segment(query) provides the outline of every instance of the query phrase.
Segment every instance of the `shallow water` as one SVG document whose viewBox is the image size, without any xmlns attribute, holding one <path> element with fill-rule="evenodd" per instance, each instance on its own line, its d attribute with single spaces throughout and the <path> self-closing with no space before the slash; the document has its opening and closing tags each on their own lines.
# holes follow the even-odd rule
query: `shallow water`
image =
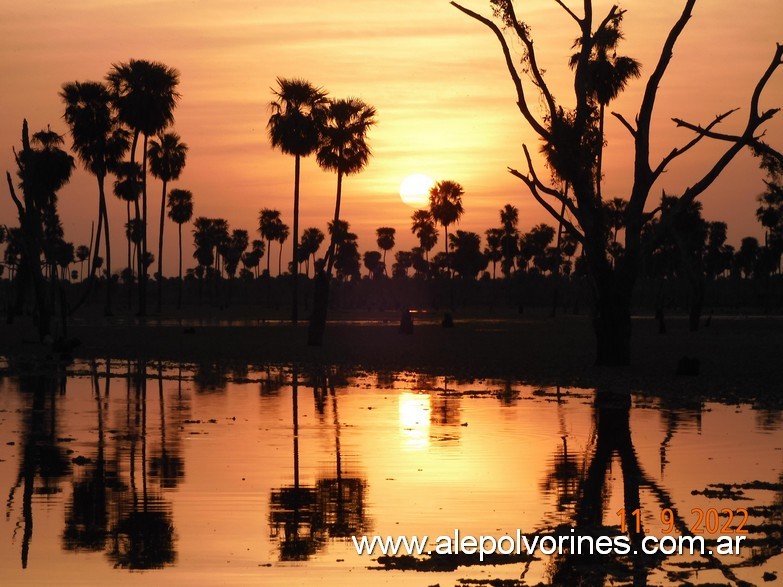
<svg viewBox="0 0 783 587">
<path fill-rule="evenodd" d="M 535 389 L 515 382 L 454 380 L 407 373 L 292 372 L 291 368 L 247 369 L 112 361 L 68 366 L 67 372 L 27 366 L 26 376 L 7 375 L 0 380 L 0 489 L 6 497 L 4 521 L 0 524 L 0 585 L 186 584 L 191 585 L 458 585 L 460 580 L 516 579 L 528 584 L 568 584 L 573 574 L 584 575 L 584 556 L 547 557 L 495 566 L 472 564 L 444 572 L 378 570 L 377 556 L 357 555 L 350 536 L 421 535 L 515 535 L 586 529 L 602 522 L 601 534 L 620 531 L 620 507 L 640 505 L 642 530 L 662 537 L 661 509 L 671 508 L 685 527 L 694 527 L 698 510 L 748 508 L 748 543 L 739 556 L 620 557 L 616 565 L 589 566 L 592 585 L 633 583 L 643 584 L 764 582 L 764 577 L 783 577 L 780 528 L 783 521 L 783 438 L 780 413 L 740 405 L 662 400 L 577 389 Z M 721 490 L 715 484 L 746 484 Z M 694 570 L 693 562 L 717 568 Z"/>
</svg>

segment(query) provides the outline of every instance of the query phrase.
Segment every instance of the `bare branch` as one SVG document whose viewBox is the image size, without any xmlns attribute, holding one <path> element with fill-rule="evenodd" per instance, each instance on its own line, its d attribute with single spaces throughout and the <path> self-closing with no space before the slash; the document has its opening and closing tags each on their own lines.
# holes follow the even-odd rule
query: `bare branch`
<svg viewBox="0 0 783 587">
<path fill-rule="evenodd" d="M 616 112 L 611 112 L 611 114 L 617 118 L 626 128 L 634 138 L 637 136 L 637 130 L 625 119 L 623 115 Z"/>
<path fill-rule="evenodd" d="M 8 171 L 6 175 L 10 193 L 11 197 L 15 204 L 18 210 L 19 214 L 20 223 L 24 222 L 25 213 L 25 209 L 23 205 L 16 195 L 11 175 Z"/>
<path fill-rule="evenodd" d="M 582 20 L 569 8 L 565 4 L 562 0 L 555 0 L 555 2 L 559 5 L 581 26 L 582 22 Z"/>
<path fill-rule="evenodd" d="M 695 184 L 685 190 L 680 199 L 683 205 L 687 205 L 710 186 L 739 151 L 746 146 L 755 146 L 760 142 L 754 135 L 759 126 L 772 117 L 780 109 L 773 109 L 759 113 L 759 103 L 761 95 L 767 83 L 777 68 L 783 64 L 783 45 L 777 44 L 775 53 L 772 60 L 757 84 L 751 98 L 750 112 L 747 124 L 743 132 L 733 143 L 706 174 Z M 706 137 L 713 133 L 710 129 L 702 129 Z"/>
<path fill-rule="evenodd" d="M 680 148 L 674 148 L 661 162 L 653 172 L 653 182 L 662 174 L 666 167 L 672 160 L 686 152 L 698 143 L 706 135 L 700 131 L 696 137 L 684 146 Z M 739 109 L 735 108 L 724 113 L 717 115 L 715 118 L 704 130 L 708 132 L 714 127 L 730 115 Z M 677 126 L 684 126 L 678 123 Z M 676 123 L 678 119 L 673 119 Z M 702 130 L 700 126 L 698 128 Z"/>
<path fill-rule="evenodd" d="M 691 16 L 695 0 L 687 0 L 681 15 L 670 31 L 662 49 L 658 62 L 646 85 L 639 116 L 639 130 L 645 135 L 645 139 L 649 142 L 649 131 L 653 110 L 658 88 L 673 55 L 674 46 L 679 36 L 682 32 Z"/>
<path fill-rule="evenodd" d="M 522 82 L 517 72 L 506 40 L 501 30 L 494 22 L 479 14 L 462 6 L 456 2 L 452 1 L 451 5 L 472 18 L 480 22 L 492 30 L 500 42 L 508 70 L 516 89 L 517 97 L 517 104 L 522 114 L 531 126 L 542 139 L 549 141 L 551 138 L 551 134 L 533 115 L 526 101 Z"/>
<path fill-rule="evenodd" d="M 528 59 L 535 83 L 542 93 L 549 109 L 550 117 L 553 121 L 556 118 L 557 110 L 555 105 L 554 98 L 544 80 L 543 75 L 538 65 L 533 42 L 528 33 L 516 17 L 513 2 L 509 2 L 508 7 L 511 19 L 514 29 L 518 36 L 525 46 L 528 54 Z"/>
<path fill-rule="evenodd" d="M 554 197 L 568 208 L 573 215 L 578 218 L 579 214 L 572 201 L 556 190 L 544 184 L 538 177 L 532 162 L 532 158 L 526 145 L 523 144 L 523 149 L 528 167 L 529 172 L 534 183 L 538 189 L 551 196 Z"/>
<path fill-rule="evenodd" d="M 563 225 L 579 242 L 583 244 L 585 240 L 584 235 L 571 223 L 560 214 L 540 195 L 534 181 L 525 175 L 514 169 L 508 168 L 508 170 L 511 174 L 520 179 L 526 184 L 531 193 L 543 208 L 549 212 L 552 217 Z"/>
</svg>

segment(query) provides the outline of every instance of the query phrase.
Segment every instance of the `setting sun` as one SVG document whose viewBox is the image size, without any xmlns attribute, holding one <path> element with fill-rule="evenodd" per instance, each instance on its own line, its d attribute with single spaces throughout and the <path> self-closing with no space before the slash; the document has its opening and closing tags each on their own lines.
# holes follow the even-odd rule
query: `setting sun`
<svg viewBox="0 0 783 587">
<path fill-rule="evenodd" d="M 400 196 L 402 201 L 406 204 L 417 209 L 425 208 L 428 204 L 429 200 L 429 190 L 434 185 L 434 181 L 428 176 L 424 174 L 418 173 L 409 176 L 404 179 L 400 186 Z"/>
</svg>

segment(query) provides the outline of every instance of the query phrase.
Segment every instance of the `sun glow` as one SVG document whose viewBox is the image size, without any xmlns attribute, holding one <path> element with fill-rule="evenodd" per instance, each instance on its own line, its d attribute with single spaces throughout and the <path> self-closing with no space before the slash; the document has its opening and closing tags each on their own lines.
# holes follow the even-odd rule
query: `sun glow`
<svg viewBox="0 0 783 587">
<path fill-rule="evenodd" d="M 427 208 L 429 201 L 429 190 L 434 185 L 434 181 L 428 176 L 420 173 L 411 175 L 405 178 L 400 186 L 400 198 L 406 204 L 414 208 L 418 209 Z"/>
</svg>

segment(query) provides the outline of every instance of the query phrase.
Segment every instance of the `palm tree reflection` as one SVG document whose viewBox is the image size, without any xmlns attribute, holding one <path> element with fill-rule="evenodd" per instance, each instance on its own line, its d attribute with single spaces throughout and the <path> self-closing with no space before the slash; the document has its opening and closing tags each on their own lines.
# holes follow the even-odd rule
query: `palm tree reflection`
<svg viewBox="0 0 783 587">
<path fill-rule="evenodd" d="M 270 536 L 279 543 L 281 561 L 306 560 L 324 547 L 329 538 L 343 538 L 362 533 L 367 527 L 365 508 L 366 480 L 361 477 L 344 473 L 340 440 L 340 425 L 335 384 L 329 371 L 323 371 L 313 376 L 313 390 L 317 413 L 323 415 L 327 396 L 331 396 L 331 403 L 335 435 L 336 476 L 319 478 L 314 485 L 302 485 L 300 478 L 299 463 L 298 374 L 295 367 L 292 373 L 292 406 L 294 485 L 272 490 L 270 500 Z"/>
</svg>

